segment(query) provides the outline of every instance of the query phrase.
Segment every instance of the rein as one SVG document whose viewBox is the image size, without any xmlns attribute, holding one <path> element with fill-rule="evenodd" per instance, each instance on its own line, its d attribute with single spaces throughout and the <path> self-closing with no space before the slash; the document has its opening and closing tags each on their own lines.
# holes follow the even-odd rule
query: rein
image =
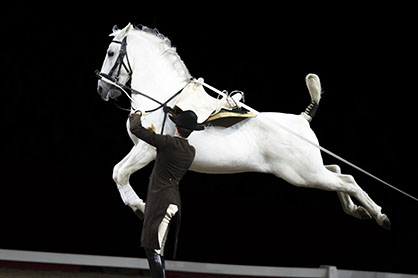
<svg viewBox="0 0 418 278">
<path fill-rule="evenodd" d="M 161 134 L 163 134 L 164 129 L 167 117 L 167 114 L 171 112 L 172 110 L 167 104 L 176 97 L 182 92 L 183 88 L 174 94 L 164 102 L 161 102 L 150 96 L 146 94 L 134 89 L 129 86 L 119 83 L 117 79 L 112 77 L 107 74 L 102 73 L 96 70 L 96 77 L 101 80 L 122 90 L 125 94 L 132 102 L 134 105 L 132 110 L 137 110 L 135 106 L 136 101 L 126 92 L 130 90 L 131 94 L 138 94 L 147 98 L 160 105 L 154 109 L 146 110 L 145 113 L 151 113 L 163 108 L 164 114 L 164 118 L 161 131 Z"/>
<path fill-rule="evenodd" d="M 153 109 L 147 110 L 146 109 L 145 113 L 151 113 L 163 108 L 164 114 L 164 118 L 161 131 L 161 134 L 163 134 L 167 116 L 172 110 L 172 109 L 166 105 L 177 96 L 180 94 L 183 88 L 181 89 L 164 102 L 161 102 L 150 96 L 146 94 L 134 89 L 130 86 L 132 74 L 133 72 L 129 60 L 127 53 L 127 36 L 122 41 L 118 41 L 112 40 L 113 43 L 116 43 L 121 45 L 120 51 L 115 63 L 111 69 L 108 74 L 100 72 L 99 70 L 94 71 L 98 79 L 103 81 L 120 89 L 131 101 L 131 109 L 136 110 L 137 106 L 135 100 L 129 95 L 127 91 L 129 91 L 133 94 L 137 94 L 145 97 L 151 100 L 159 105 L 159 106 Z M 125 85 L 119 82 L 119 78 L 122 66 L 128 74 L 129 78 Z M 126 65 L 124 60 L 126 56 Z M 116 71 L 115 78 L 113 76 Z"/>
<path fill-rule="evenodd" d="M 172 96 L 167 100 L 165 102 L 161 102 L 152 97 L 147 94 L 141 92 L 130 87 L 130 86 L 119 83 L 116 78 L 113 78 L 107 74 L 99 72 L 97 69 L 95 72 L 97 78 L 101 80 L 122 90 L 133 103 L 135 103 L 135 101 L 126 91 L 126 90 L 131 92 L 131 94 L 137 94 L 145 97 L 149 99 L 158 104 L 159 104 L 159 106 L 153 109 L 147 110 L 144 112 L 149 113 L 154 112 L 162 108 L 167 106 L 167 103 L 174 99 L 176 96 L 180 94 L 183 88 L 181 89 Z"/>
</svg>

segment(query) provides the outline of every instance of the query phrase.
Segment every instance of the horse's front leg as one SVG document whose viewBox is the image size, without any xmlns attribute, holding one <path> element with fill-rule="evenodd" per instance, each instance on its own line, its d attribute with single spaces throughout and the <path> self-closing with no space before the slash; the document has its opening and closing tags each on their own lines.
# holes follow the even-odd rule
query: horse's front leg
<svg viewBox="0 0 418 278">
<path fill-rule="evenodd" d="M 135 211 L 139 210 L 143 213 L 145 208 L 145 204 L 143 200 L 137 195 L 129 183 L 129 179 L 131 175 L 138 170 L 146 166 L 150 162 L 155 159 L 156 152 L 154 148 L 146 144 L 139 143 L 133 147 L 131 151 L 114 167 L 113 174 L 113 178 L 115 182 L 120 193 L 122 199 L 124 203 L 130 207 Z"/>
</svg>

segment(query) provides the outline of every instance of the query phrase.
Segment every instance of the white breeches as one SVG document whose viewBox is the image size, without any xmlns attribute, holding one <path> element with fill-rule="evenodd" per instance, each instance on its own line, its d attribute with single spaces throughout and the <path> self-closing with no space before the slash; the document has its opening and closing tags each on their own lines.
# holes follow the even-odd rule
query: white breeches
<svg viewBox="0 0 418 278">
<path fill-rule="evenodd" d="M 159 244 L 161 249 L 155 249 L 155 252 L 163 257 L 165 243 L 167 238 L 168 232 L 169 224 L 173 216 L 177 213 L 178 209 L 177 205 L 170 204 L 167 209 L 166 213 L 162 221 L 159 226 L 158 232 L 158 236 Z M 125 204 L 129 206 L 134 210 L 138 209 L 143 212 L 145 211 L 145 202 L 137 196 L 135 192 L 129 184 L 123 186 L 117 185 L 119 191 L 122 199 Z"/>
<path fill-rule="evenodd" d="M 158 238 L 160 246 L 161 249 L 155 249 L 156 253 L 162 256 L 164 255 L 164 248 L 168 233 L 169 227 L 170 222 L 173 216 L 177 213 L 178 209 L 178 205 L 170 204 L 167 209 L 166 213 L 162 221 L 159 226 L 158 233 Z"/>
</svg>

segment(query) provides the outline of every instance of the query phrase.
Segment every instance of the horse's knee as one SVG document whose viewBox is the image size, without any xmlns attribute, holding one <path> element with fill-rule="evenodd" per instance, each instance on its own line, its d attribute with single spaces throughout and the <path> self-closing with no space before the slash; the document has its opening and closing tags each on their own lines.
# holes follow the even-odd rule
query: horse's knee
<svg viewBox="0 0 418 278">
<path fill-rule="evenodd" d="M 118 163 L 113 167 L 112 178 L 116 184 L 122 184 L 120 183 L 119 182 L 120 170 L 122 169 L 125 162 L 125 157 L 123 160 Z"/>
<path fill-rule="evenodd" d="M 117 184 L 121 185 L 125 185 L 129 183 L 129 180 L 130 174 L 129 174 L 125 171 L 118 171 L 117 178 Z"/>
<path fill-rule="evenodd" d="M 120 171 L 122 170 L 122 168 L 118 163 L 113 169 L 112 177 L 115 183 L 121 185 L 123 185 L 127 183 L 123 183 L 123 175 L 120 174 L 124 171 Z"/>
<path fill-rule="evenodd" d="M 112 178 L 116 184 L 120 184 L 118 182 L 118 170 L 116 166 L 113 168 Z"/>
<path fill-rule="evenodd" d="M 118 165 L 116 165 L 113 170 L 112 177 L 115 183 L 119 185 L 123 185 L 128 184 L 129 180 L 129 173 L 122 167 L 118 167 Z"/>
</svg>

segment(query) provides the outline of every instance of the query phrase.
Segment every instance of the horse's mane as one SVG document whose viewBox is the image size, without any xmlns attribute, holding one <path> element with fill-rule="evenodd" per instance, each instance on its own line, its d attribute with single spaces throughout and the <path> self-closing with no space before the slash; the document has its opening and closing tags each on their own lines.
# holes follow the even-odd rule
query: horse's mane
<svg viewBox="0 0 418 278">
<path fill-rule="evenodd" d="M 171 40 L 167 37 L 161 33 L 155 28 L 150 28 L 146 26 L 142 25 L 133 25 L 134 29 L 137 30 L 142 31 L 155 36 L 160 39 L 161 39 L 167 48 L 170 48 L 176 51 L 176 48 L 171 44 Z"/>
<path fill-rule="evenodd" d="M 141 31 L 151 35 L 158 39 L 159 39 L 160 43 L 161 43 L 162 55 L 169 54 L 173 55 L 175 58 L 174 66 L 176 70 L 183 70 L 188 79 L 191 79 L 192 76 L 190 74 L 186 66 L 180 57 L 177 52 L 176 47 L 173 46 L 170 39 L 161 33 L 155 28 L 150 28 L 146 26 L 142 25 L 132 25 L 134 31 Z M 114 31 L 112 35 L 115 36 L 118 30 L 113 29 L 115 30 Z"/>
</svg>

